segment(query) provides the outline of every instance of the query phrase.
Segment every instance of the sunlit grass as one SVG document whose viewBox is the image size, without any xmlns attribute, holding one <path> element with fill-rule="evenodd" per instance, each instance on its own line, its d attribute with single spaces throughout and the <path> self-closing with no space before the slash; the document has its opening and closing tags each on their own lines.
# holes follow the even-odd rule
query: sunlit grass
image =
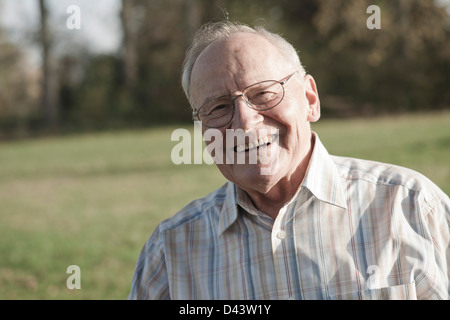
<svg viewBox="0 0 450 320">
<path fill-rule="evenodd" d="M 213 165 L 173 165 L 170 157 L 172 148 L 178 143 L 170 140 L 174 127 L 162 127 L 153 129 L 72 136 L 0 143 L 0 299 L 125 299 L 128 293 L 136 259 L 142 246 L 160 221 L 172 215 L 193 199 L 203 196 L 222 185 L 225 180 Z M 409 167 L 423 173 L 438 184 L 446 193 L 450 194 L 450 112 L 436 114 L 362 120 L 322 120 L 313 126 L 330 153 L 388 162 Z M 73 263 L 81 267 L 81 290 L 68 290 L 66 268 Z"/>
</svg>

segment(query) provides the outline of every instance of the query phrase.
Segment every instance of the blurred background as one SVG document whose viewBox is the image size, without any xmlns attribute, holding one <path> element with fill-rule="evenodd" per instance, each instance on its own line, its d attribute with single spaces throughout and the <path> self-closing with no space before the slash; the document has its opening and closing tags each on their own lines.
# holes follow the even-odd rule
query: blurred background
<svg viewBox="0 0 450 320">
<path fill-rule="evenodd" d="M 317 81 L 323 117 L 313 127 L 331 154 L 371 159 L 405 166 L 425 174 L 449 195 L 450 188 L 450 0 L 258 0 L 0 0 L 0 299 L 124 299 L 128 294 L 136 260 L 141 248 L 159 222 L 175 213 L 192 200 L 203 196 L 221 186 L 226 181 L 213 165 L 173 165 L 170 152 L 177 142 L 170 139 L 172 131 L 181 126 L 192 130 L 191 111 L 180 85 L 181 63 L 194 33 L 204 22 L 228 19 L 265 27 L 284 36 L 298 49 L 302 63 Z M 81 271 L 81 289 L 68 289 L 66 268 L 77 264 Z M 369 29 L 366 22 L 372 14 L 365 12 L 371 4 L 380 7 L 380 29 Z"/>
<path fill-rule="evenodd" d="M 299 51 L 303 63 L 319 84 L 324 117 L 342 117 L 444 109 L 450 105 L 450 5 L 448 0 L 401 0 L 397 1 L 355 0 L 252 1 L 248 0 L 92 0 L 0 0 L 0 135 L 5 138 L 53 132 L 69 132 L 189 121 L 191 116 L 179 82 L 180 67 L 187 47 L 196 29 L 206 21 L 228 19 L 254 25 L 261 25 L 286 37 Z M 366 22 L 370 15 L 366 13 L 367 7 L 373 4 L 378 5 L 381 11 L 381 29 L 367 29 Z M 71 4 L 80 8 L 80 29 L 70 29 L 66 23 L 74 17 L 66 10 Z"/>
</svg>

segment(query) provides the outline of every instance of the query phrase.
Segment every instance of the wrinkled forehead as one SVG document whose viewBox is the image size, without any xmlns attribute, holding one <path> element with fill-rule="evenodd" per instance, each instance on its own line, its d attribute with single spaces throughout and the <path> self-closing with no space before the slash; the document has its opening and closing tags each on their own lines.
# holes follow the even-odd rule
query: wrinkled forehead
<svg viewBox="0 0 450 320">
<path fill-rule="evenodd" d="M 191 97 L 195 105 L 199 105 L 209 97 L 215 97 L 236 91 L 256 82 L 266 80 L 281 79 L 287 71 L 283 69 L 284 63 L 283 58 L 279 50 L 271 43 L 268 40 L 257 34 L 243 33 L 238 33 L 228 38 L 215 41 L 202 51 L 194 65 L 191 77 Z"/>
</svg>

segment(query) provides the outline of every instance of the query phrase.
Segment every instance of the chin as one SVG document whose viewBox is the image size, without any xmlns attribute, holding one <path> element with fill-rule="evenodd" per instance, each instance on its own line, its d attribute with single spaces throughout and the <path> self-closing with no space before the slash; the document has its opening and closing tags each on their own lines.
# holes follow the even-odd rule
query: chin
<svg viewBox="0 0 450 320">
<path fill-rule="evenodd" d="M 257 190 L 263 193 L 268 192 L 279 180 L 279 169 L 274 167 L 276 166 L 255 164 L 255 165 L 234 165 L 228 165 L 227 168 L 224 168 L 224 166 L 218 166 L 219 169 L 225 177 L 230 181 L 241 187 L 244 190 L 248 189 L 252 189 Z M 230 168 L 228 166 L 233 166 Z"/>
</svg>

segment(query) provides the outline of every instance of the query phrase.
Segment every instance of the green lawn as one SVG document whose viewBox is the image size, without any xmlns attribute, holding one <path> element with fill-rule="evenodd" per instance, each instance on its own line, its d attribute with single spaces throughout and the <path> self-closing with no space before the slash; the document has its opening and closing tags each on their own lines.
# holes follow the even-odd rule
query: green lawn
<svg viewBox="0 0 450 320">
<path fill-rule="evenodd" d="M 136 259 L 142 246 L 160 221 L 172 215 L 190 201 L 206 194 L 223 184 L 225 180 L 213 165 L 174 165 L 171 161 L 171 150 L 178 143 L 171 140 L 171 133 L 177 127 L 162 127 L 153 129 L 51 138 L 0 143 L 0 299 L 125 299 L 128 293 Z M 436 182 L 446 193 L 450 195 L 450 112 L 365 120 L 322 120 L 313 126 L 330 153 L 393 163 L 417 170 Z M 69 290 L 66 286 L 67 275 L 66 270 L 69 265 L 78 265 L 81 270 L 81 289 Z"/>
</svg>

